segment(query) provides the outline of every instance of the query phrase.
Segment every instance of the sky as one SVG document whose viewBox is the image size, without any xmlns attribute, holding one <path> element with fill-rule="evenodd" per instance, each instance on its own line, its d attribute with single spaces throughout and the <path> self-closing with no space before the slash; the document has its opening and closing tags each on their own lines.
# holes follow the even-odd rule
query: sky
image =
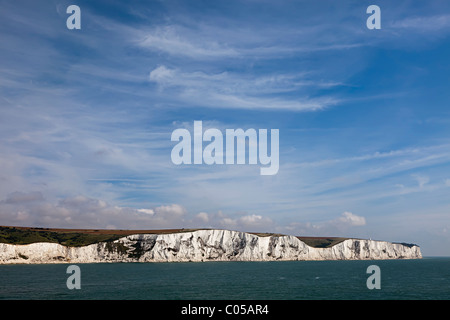
<svg viewBox="0 0 450 320">
<path fill-rule="evenodd" d="M 349 1 L 255 1 L 156 1 L 29 1 L 0 1 L 0 225 L 71 228 L 147 229 L 170 228 L 219 228 L 252 232 L 271 232 L 294 235 L 354 237 L 419 244 L 424 256 L 450 255 L 450 47 L 450 3 L 446 1 Z M 193 132 L 194 121 L 202 121 L 203 129 L 279 129 L 279 171 L 273 175 L 260 175 L 260 165 L 176 165 L 171 160 L 172 132 L 180 127 Z M 374 4 L 380 7 L 381 29 L 367 29 L 367 7 Z M 81 11 L 80 29 L 68 29 L 66 23 L 71 14 L 66 12 L 69 5 L 78 5 Z"/>
</svg>

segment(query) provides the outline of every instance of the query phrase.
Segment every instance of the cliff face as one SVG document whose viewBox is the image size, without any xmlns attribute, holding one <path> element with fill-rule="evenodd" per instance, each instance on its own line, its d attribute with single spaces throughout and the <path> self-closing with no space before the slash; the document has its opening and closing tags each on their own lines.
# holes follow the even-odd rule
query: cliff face
<svg viewBox="0 0 450 320">
<path fill-rule="evenodd" d="M 294 236 L 271 236 L 261 237 L 247 233 L 225 230 L 201 230 L 192 232 L 165 234 L 141 234 L 124 237 L 112 242 L 102 242 L 82 247 L 68 247 L 53 243 L 35 243 L 27 245 L 15 245 L 0 243 L 0 264 L 29 263 L 85 263 L 108 262 L 153 262 L 250 261 L 301 260 L 359 260 L 382 259 L 417 259 L 422 258 L 420 247 L 413 245 L 406 245 L 381 241 L 353 239 L 348 239 L 329 248 L 315 248 L 307 245 Z"/>
</svg>

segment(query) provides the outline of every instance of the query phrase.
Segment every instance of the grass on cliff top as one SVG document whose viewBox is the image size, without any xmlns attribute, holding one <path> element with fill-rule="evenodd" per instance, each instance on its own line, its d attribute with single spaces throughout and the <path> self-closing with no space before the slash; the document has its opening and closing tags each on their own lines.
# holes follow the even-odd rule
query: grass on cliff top
<svg viewBox="0 0 450 320">
<path fill-rule="evenodd" d="M 197 229 L 172 229 L 150 230 L 116 230 L 94 229 L 67 229 L 45 228 L 18 227 L 6 226 L 0 226 L 0 243 L 4 243 L 22 245 L 40 242 L 58 243 L 67 246 L 83 246 L 101 242 L 108 242 L 113 241 L 125 236 L 135 234 L 164 234 L 195 231 Z"/>
<path fill-rule="evenodd" d="M 44 242 L 57 243 L 62 245 L 78 247 L 88 245 L 100 242 L 108 242 L 113 241 L 125 236 L 135 234 L 165 234 L 196 231 L 201 229 L 176 229 L 142 230 L 116 230 L 94 229 L 67 229 L 45 228 L 18 227 L 4 226 L 0 226 L 0 243 L 4 243 L 21 245 L 39 242 Z M 296 237 L 308 245 L 313 247 L 322 248 L 330 247 L 346 239 L 347 238 L 305 237 Z M 281 234 L 267 233 L 251 233 L 262 237 L 267 236 L 285 236 Z"/>
<path fill-rule="evenodd" d="M 68 246 L 79 246 L 88 245 L 93 243 L 114 240 L 121 237 L 113 234 L 104 234 L 88 233 L 72 231 L 54 231 L 50 229 L 27 228 L 17 227 L 0 227 L 0 242 L 5 243 L 22 245 L 40 242 L 44 242 L 57 243 Z"/>
<path fill-rule="evenodd" d="M 308 245 L 312 247 L 319 248 L 326 248 L 331 247 L 345 240 L 349 239 L 350 238 L 336 237 L 307 237 L 297 236 L 298 239 L 302 241 Z M 261 237 L 268 236 L 284 236 L 283 234 L 269 233 L 252 233 Z"/>
<path fill-rule="evenodd" d="M 304 242 L 308 245 L 312 247 L 319 248 L 328 248 L 333 246 L 345 240 L 349 239 L 350 238 L 336 237 L 296 237 L 300 240 Z"/>
</svg>

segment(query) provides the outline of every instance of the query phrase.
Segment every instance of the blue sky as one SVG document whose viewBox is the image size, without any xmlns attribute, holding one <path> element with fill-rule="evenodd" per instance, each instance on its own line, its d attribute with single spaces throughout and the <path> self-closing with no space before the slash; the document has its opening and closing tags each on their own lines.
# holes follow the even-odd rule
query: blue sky
<svg viewBox="0 0 450 320">
<path fill-rule="evenodd" d="M 137 1 L 97 1 L 2 1 L 0 13 L 0 224 L 24 226 L 141 229 L 183 227 L 212 227 L 302 235 L 347 236 L 418 243 L 425 255 L 450 255 L 450 113 L 449 109 L 450 3 L 446 1 Z M 280 169 L 275 176 L 261 176 L 257 165 L 176 166 L 171 161 L 171 132 L 178 128 L 192 129 L 194 120 L 202 120 L 204 128 L 280 129 Z M 367 8 L 371 3 L 381 7 L 381 30 L 370 30 L 366 28 Z M 68 30 L 66 9 L 71 3 L 81 7 L 81 30 Z"/>
</svg>

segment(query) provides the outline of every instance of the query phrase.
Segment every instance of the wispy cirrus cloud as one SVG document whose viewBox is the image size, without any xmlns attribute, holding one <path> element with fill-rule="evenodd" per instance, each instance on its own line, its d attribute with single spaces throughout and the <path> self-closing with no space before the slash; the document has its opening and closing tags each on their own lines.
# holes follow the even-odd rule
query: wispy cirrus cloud
<svg viewBox="0 0 450 320">
<path fill-rule="evenodd" d="M 140 46 L 149 50 L 166 53 L 171 56 L 188 58 L 193 60 L 206 59 L 216 60 L 221 59 L 235 59 L 242 60 L 250 58 L 255 59 L 270 59 L 274 57 L 287 56 L 325 51 L 335 51 L 353 49 L 362 46 L 362 43 L 347 41 L 337 41 L 330 43 L 320 43 L 317 39 L 317 35 L 324 31 L 323 27 L 305 28 L 298 30 L 288 28 L 276 30 L 260 30 L 266 27 L 251 29 L 244 28 L 238 33 L 233 29 L 219 28 L 215 25 L 206 25 L 199 23 L 192 22 L 189 28 L 174 24 L 147 30 L 136 30 L 135 34 L 139 34 L 139 37 L 135 37 L 135 43 Z M 283 34 L 284 41 L 276 43 L 279 38 L 279 34 Z M 303 45 L 297 40 L 302 40 Z M 291 39 L 294 41 L 285 41 Z"/>
<path fill-rule="evenodd" d="M 161 64 L 149 73 L 149 81 L 154 82 L 164 88 L 171 87 L 201 88 L 207 85 L 217 91 L 228 93 L 244 93 L 255 94 L 263 92 L 265 94 L 282 93 L 296 91 L 307 88 L 328 88 L 341 86 L 346 84 L 338 82 L 320 80 L 316 80 L 306 72 L 302 73 L 288 74 L 277 73 L 273 74 L 255 75 L 250 75 L 228 72 L 226 71 L 218 73 L 208 73 L 201 71 L 184 72 L 178 69 L 173 68 L 169 68 Z"/>
<path fill-rule="evenodd" d="M 424 16 L 420 16 L 408 17 L 403 19 L 397 20 L 391 23 L 390 27 L 397 29 L 412 30 L 416 32 L 423 33 L 428 33 L 443 32 L 448 33 L 450 25 L 450 14 L 438 14 L 440 15 Z"/>
<path fill-rule="evenodd" d="M 426 166 L 432 165 L 438 163 L 447 163 L 450 159 L 450 154 L 449 149 L 450 145 L 446 144 L 438 145 L 410 148 L 400 149 L 382 152 L 375 152 L 370 154 L 330 159 L 326 159 L 310 162 L 300 162 L 294 165 L 300 167 L 315 167 L 330 166 L 342 164 L 347 164 L 357 162 L 384 161 L 386 163 L 391 162 L 392 166 L 384 166 L 381 170 L 393 172 L 387 169 L 396 170 L 408 170 L 415 167 Z"/>
<path fill-rule="evenodd" d="M 279 110 L 302 111 L 313 111 L 322 109 L 339 103 L 338 98 L 328 97 L 310 98 L 306 97 L 293 99 L 282 95 L 298 91 L 305 91 L 312 88 L 327 88 L 341 86 L 343 83 L 329 82 L 321 80 L 308 79 L 304 74 L 278 74 L 258 76 L 237 74 L 226 72 L 211 74 L 199 71 L 185 72 L 162 65 L 152 70 L 149 75 L 149 81 L 157 84 L 162 91 L 177 96 L 185 103 L 212 108 L 224 108 L 258 110 Z"/>
<path fill-rule="evenodd" d="M 140 41 L 138 43 L 139 46 L 150 49 L 163 52 L 175 56 L 185 56 L 194 59 L 214 58 L 239 57 L 239 51 L 232 47 L 228 47 L 224 44 L 217 42 L 212 39 L 199 41 L 201 40 L 193 40 L 197 38 L 192 37 L 192 31 L 194 30 L 186 29 L 180 30 L 180 26 L 172 25 L 173 26 L 157 27 L 153 30 L 147 31 Z M 190 37 L 186 35 L 190 33 Z"/>
</svg>

